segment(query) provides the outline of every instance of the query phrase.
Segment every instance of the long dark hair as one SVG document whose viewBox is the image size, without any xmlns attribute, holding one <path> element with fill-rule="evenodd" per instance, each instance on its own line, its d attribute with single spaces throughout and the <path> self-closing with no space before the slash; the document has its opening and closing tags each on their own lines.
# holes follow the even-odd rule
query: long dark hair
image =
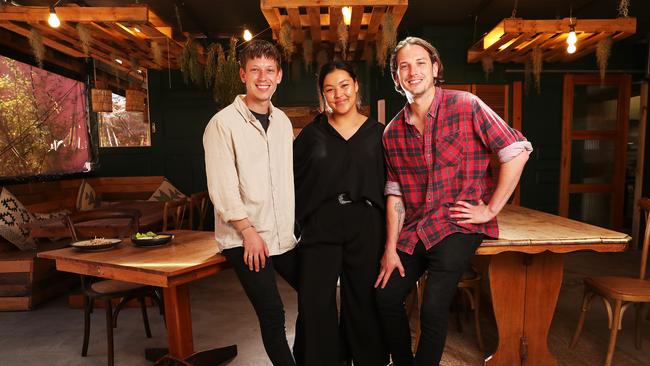
<svg viewBox="0 0 650 366">
<path fill-rule="evenodd" d="M 353 67 L 350 63 L 343 61 L 338 60 L 334 60 L 327 63 L 322 66 L 318 74 L 318 93 L 320 104 L 320 111 L 325 113 L 326 105 L 325 100 L 323 92 L 324 80 L 327 75 L 332 72 L 336 70 L 342 70 L 347 72 L 354 82 L 359 84 L 357 75 Z M 356 99 L 357 110 L 361 105 L 361 97 L 359 92 L 357 92 Z"/>
</svg>

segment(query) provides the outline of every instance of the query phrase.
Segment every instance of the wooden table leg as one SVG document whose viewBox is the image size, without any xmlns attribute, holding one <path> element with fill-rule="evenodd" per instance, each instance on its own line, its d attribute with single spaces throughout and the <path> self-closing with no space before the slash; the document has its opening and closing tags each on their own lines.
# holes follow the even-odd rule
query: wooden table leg
<svg viewBox="0 0 650 366">
<path fill-rule="evenodd" d="M 557 365 L 557 361 L 548 350 L 547 339 L 561 284 L 563 263 L 561 254 L 546 252 L 538 254 L 529 254 L 513 252 L 507 252 L 493 256 L 490 263 L 489 272 L 493 304 L 499 337 L 497 351 L 485 360 L 485 364 L 490 366 L 501 365 Z"/>
<path fill-rule="evenodd" d="M 184 360 L 191 365 L 218 365 L 233 359 L 237 354 L 237 346 L 233 345 L 225 347 L 212 349 L 199 352 L 194 352 L 191 318 L 189 291 L 187 283 L 173 287 L 163 288 L 163 295 L 165 306 L 165 317 L 167 330 L 169 349 L 153 349 L 145 350 L 147 360 L 158 361 L 155 365 L 167 365 L 165 358 L 170 358 L 178 360 Z M 160 358 L 165 355 L 169 357 Z"/>
<path fill-rule="evenodd" d="M 165 306 L 165 315 L 170 356 L 181 359 L 185 358 L 194 352 L 192 332 L 190 302 L 188 284 L 184 284 L 177 286 L 163 288 L 163 295 Z"/>
</svg>

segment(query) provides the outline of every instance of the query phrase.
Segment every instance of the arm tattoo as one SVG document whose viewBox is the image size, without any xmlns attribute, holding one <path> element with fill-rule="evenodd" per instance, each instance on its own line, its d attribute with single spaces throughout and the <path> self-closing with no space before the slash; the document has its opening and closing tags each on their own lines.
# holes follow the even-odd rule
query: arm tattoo
<svg viewBox="0 0 650 366">
<path fill-rule="evenodd" d="M 397 237 L 396 236 L 396 241 L 398 240 L 400 232 L 401 232 L 403 226 L 405 214 L 405 210 L 402 202 L 400 201 L 399 201 L 394 204 L 394 208 L 397 213 L 398 217 L 397 223 L 398 225 L 398 229 L 396 233 Z"/>
</svg>

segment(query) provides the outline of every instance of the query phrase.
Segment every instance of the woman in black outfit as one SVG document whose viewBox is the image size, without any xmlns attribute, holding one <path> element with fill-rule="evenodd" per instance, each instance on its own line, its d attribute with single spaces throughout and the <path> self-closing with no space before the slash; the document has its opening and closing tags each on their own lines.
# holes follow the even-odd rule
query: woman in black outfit
<svg viewBox="0 0 650 366">
<path fill-rule="evenodd" d="M 385 366 L 388 361 L 377 316 L 373 285 L 378 273 L 378 266 L 384 241 L 384 194 L 385 171 L 381 138 L 384 126 L 372 118 L 362 115 L 359 111 L 358 83 L 356 74 L 350 65 L 342 62 L 330 62 L 321 68 L 318 81 L 319 96 L 324 113 L 319 114 L 309 125 L 305 126 L 294 142 L 294 171 L 296 202 L 296 219 L 301 231 L 298 253 L 300 258 L 299 295 L 299 311 L 304 324 L 305 366 L 333 366 L 351 358 L 356 366 Z M 340 276 L 340 326 L 336 300 L 337 280 Z"/>
</svg>

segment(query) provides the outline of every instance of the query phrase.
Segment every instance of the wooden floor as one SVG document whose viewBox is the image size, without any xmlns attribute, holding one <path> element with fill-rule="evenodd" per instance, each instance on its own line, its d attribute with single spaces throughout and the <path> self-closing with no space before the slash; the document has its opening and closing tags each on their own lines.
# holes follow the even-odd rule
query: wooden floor
<svg viewBox="0 0 650 366">
<path fill-rule="evenodd" d="M 34 311 L 0 313 L 0 366 L 45 365 L 106 365 L 104 316 L 101 308 L 93 314 L 90 340 L 89 357 L 80 357 L 83 322 L 81 310 L 69 309 L 64 298 L 59 298 L 45 304 Z M 566 255 L 564 280 L 549 339 L 550 350 L 558 357 L 559 365 L 577 365 L 592 366 L 602 363 L 609 335 L 604 306 L 595 300 L 586 322 L 582 338 L 574 351 L 567 348 L 576 324 L 582 296 L 582 276 L 598 274 L 635 275 L 638 268 L 638 252 L 616 254 L 578 253 Z M 237 343 L 240 355 L 229 365 L 236 366 L 259 366 L 270 365 L 264 352 L 255 315 L 231 269 L 191 285 L 192 312 L 196 349 L 203 349 Z M 122 312 L 115 333 L 116 365 L 149 365 L 143 356 L 145 347 L 165 346 L 164 326 L 160 317 L 152 307 L 150 315 L 153 338 L 145 338 L 139 310 L 127 309 Z M 459 333 L 453 320 L 450 324 L 447 344 L 441 365 L 482 365 L 483 355 L 477 349 L 472 322 L 464 323 L 464 333 Z M 645 321 L 643 332 L 644 349 L 640 351 L 634 348 L 632 322 L 634 313 L 625 313 L 623 329 L 620 333 L 614 358 L 614 365 L 650 366 L 650 322 Z M 297 308 L 295 294 L 284 282 L 279 285 L 285 302 L 289 339 L 293 338 L 294 321 Z M 487 314 L 481 319 L 487 347 L 492 350 L 497 343 L 496 330 L 493 322 Z"/>
</svg>

